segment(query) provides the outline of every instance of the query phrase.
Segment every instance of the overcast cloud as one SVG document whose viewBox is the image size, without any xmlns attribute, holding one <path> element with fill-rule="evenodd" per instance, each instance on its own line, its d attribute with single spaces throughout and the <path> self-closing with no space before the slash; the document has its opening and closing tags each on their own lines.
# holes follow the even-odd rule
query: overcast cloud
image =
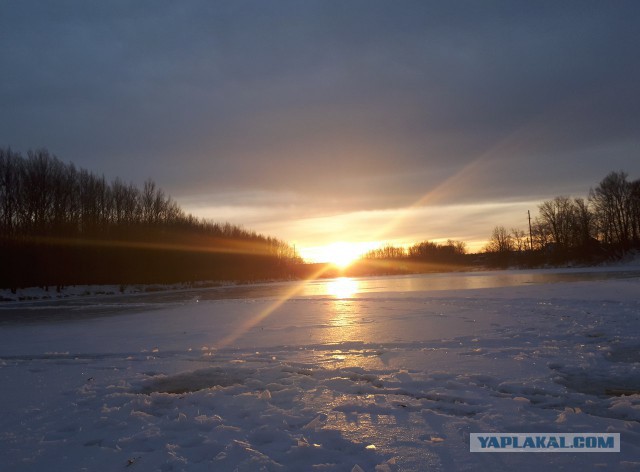
<svg viewBox="0 0 640 472">
<path fill-rule="evenodd" d="M 305 1 L 21 1 L 0 2 L 0 145 L 23 151 L 44 146 L 61 158 L 112 178 L 118 176 L 140 183 L 149 176 L 188 208 L 221 207 L 260 227 L 293 218 L 402 208 L 428 196 L 420 204 L 443 205 L 485 202 L 527 202 L 560 194 L 585 193 L 611 170 L 627 169 L 633 179 L 640 177 L 640 55 L 638 45 L 640 2 L 634 1 Z M 261 205 L 271 207 L 263 219 L 253 213 Z"/>
</svg>

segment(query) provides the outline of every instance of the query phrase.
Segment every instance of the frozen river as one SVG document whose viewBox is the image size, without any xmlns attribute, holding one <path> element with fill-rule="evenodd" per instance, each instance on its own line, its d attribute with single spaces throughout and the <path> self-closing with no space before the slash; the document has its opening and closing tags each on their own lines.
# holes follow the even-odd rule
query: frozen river
<svg viewBox="0 0 640 472">
<path fill-rule="evenodd" d="M 75 318 L 165 307 L 173 303 L 181 304 L 196 300 L 201 301 L 231 299 L 259 299 L 263 298 L 288 299 L 301 299 L 317 297 L 340 298 L 379 298 L 390 292 L 394 298 L 413 297 L 416 292 L 467 290 L 572 282 L 635 278 L 640 277 L 640 267 L 615 267 L 525 270 L 462 272 L 415 275 L 355 278 L 323 279 L 298 282 L 281 282 L 240 285 L 228 285 L 206 288 L 189 288 L 166 290 L 161 286 L 153 288 L 146 292 L 120 294 L 117 286 L 95 288 L 98 294 L 69 296 L 64 292 L 57 295 L 52 287 L 47 293 L 37 289 L 37 300 L 0 303 L 0 323 L 35 320 Z M 74 291 L 67 288 L 66 292 L 82 294 L 84 288 L 78 288 Z M 12 297 L 9 292 L 5 290 L 5 297 Z M 99 292 L 109 292 L 105 296 Z M 26 295 L 33 295 L 27 290 Z"/>
<path fill-rule="evenodd" d="M 2 304 L 0 311 L 0 381 L 3 386 L 0 422 L 0 462 L 13 471 L 61 470 L 246 470 L 435 471 L 476 470 L 630 470 L 640 466 L 640 279 L 637 272 L 628 269 L 517 271 L 315 281 L 306 283 L 280 283 L 139 294 L 83 297 Z M 470 454 L 469 435 L 473 432 L 620 432 L 621 453 Z"/>
</svg>

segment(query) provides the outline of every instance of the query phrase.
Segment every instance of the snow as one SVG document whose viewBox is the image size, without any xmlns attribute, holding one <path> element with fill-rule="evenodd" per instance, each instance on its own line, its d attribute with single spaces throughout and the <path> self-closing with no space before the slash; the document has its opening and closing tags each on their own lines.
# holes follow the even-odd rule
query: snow
<svg viewBox="0 0 640 472">
<path fill-rule="evenodd" d="M 0 462 L 7 471 L 207 470 L 343 471 L 482 470 L 636 470 L 640 462 L 640 277 L 623 271 L 613 278 L 599 269 L 580 278 L 575 270 L 553 271 L 550 284 L 538 277 L 548 271 L 501 273 L 502 282 L 488 282 L 477 274 L 313 282 L 302 288 L 294 284 L 268 284 L 235 292 L 236 288 L 190 290 L 169 296 L 130 294 L 56 301 L 7 302 L 0 307 Z M 621 453 L 470 454 L 469 435 L 473 432 L 608 432 L 621 433 Z M 453 283 L 455 277 L 472 277 L 469 281 Z M 463 288 L 445 291 L 445 285 Z"/>
</svg>

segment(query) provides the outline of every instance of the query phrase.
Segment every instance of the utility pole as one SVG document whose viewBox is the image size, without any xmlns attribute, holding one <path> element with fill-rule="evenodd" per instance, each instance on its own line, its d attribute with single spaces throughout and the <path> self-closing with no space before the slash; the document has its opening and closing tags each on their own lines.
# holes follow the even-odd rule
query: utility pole
<svg viewBox="0 0 640 472">
<path fill-rule="evenodd" d="M 530 212 L 528 209 L 528 221 L 529 227 L 530 245 L 530 250 L 533 251 L 532 234 L 531 219 Z"/>
</svg>

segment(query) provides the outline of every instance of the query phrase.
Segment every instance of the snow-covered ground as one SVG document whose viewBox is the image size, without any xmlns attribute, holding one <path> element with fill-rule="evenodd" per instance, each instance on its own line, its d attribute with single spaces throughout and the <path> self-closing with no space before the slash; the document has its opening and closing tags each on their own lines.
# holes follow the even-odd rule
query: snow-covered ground
<svg viewBox="0 0 640 472">
<path fill-rule="evenodd" d="M 228 470 L 353 471 L 558 470 L 636 470 L 640 462 L 640 277 L 541 283 L 534 277 L 511 286 L 453 290 L 427 290 L 423 277 L 314 282 L 304 288 L 293 284 L 276 284 L 242 292 L 242 298 L 229 298 L 213 289 L 187 291 L 176 297 L 149 299 L 135 295 L 85 299 L 82 303 L 42 302 L 0 304 L 0 436 L 0 463 L 6 471 Z M 469 434 L 473 432 L 620 432 L 621 453 L 469 453 Z M 441 289 L 437 277 L 426 278 Z"/>
</svg>

